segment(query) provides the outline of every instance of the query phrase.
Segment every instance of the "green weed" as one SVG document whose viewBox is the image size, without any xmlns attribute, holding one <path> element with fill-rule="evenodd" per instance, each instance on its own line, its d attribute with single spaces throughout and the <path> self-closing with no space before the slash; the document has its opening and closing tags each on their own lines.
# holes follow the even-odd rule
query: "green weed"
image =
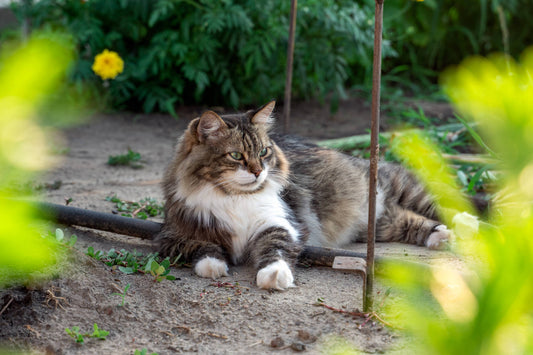
<svg viewBox="0 0 533 355">
<path fill-rule="evenodd" d="M 149 354 L 148 354 L 148 350 L 145 348 L 141 349 L 143 350 L 135 350 L 134 355 L 159 355 L 157 353 L 153 352 Z"/>
<path fill-rule="evenodd" d="M 40 193 L 42 192 L 59 190 L 62 185 L 62 180 L 56 180 L 52 182 L 42 182 L 44 183 L 33 181 L 29 181 L 21 182 L 17 181 L 7 186 L 7 190 L 12 193 L 19 195 L 32 195 L 36 193 Z"/>
<path fill-rule="evenodd" d="M 170 271 L 170 261 L 168 258 L 164 259 L 160 264 L 154 258 L 146 264 L 145 271 L 149 271 L 154 278 L 154 282 L 159 282 L 165 280 L 165 279 L 170 280 L 175 280 L 174 276 L 168 274 Z"/>
<path fill-rule="evenodd" d="M 127 166 L 131 167 L 135 169 L 139 169 L 144 166 L 140 163 L 141 157 L 140 153 L 134 151 L 129 148 L 126 154 L 117 155 L 113 155 L 109 156 L 107 164 L 111 166 Z"/>
<path fill-rule="evenodd" d="M 468 164 L 461 164 L 457 171 L 457 177 L 463 192 L 474 195 L 480 192 L 490 192 L 496 183 L 497 179 L 493 172 L 490 170 L 491 166 L 490 165 Z"/>
<path fill-rule="evenodd" d="M 116 267 L 120 271 L 126 274 L 144 273 L 154 275 L 154 281 L 158 282 L 165 279 L 169 280 L 173 280 L 176 278 L 168 274 L 170 270 L 170 266 L 180 266 L 184 263 L 180 261 L 181 255 L 175 258 L 171 261 L 170 257 L 163 259 L 157 255 L 159 253 L 152 253 L 145 255 L 136 251 L 130 252 L 123 249 L 119 251 L 111 248 L 106 254 L 102 251 L 95 251 L 93 247 L 89 247 L 86 254 L 102 262 L 111 267 Z"/>
<path fill-rule="evenodd" d="M 86 255 L 87 255 L 97 260 L 101 260 L 105 255 L 103 251 L 99 250 L 97 251 L 96 252 L 92 246 L 89 246 Z"/>
<path fill-rule="evenodd" d="M 110 295 L 114 295 L 122 297 L 121 298 L 121 303 L 118 305 L 122 307 L 123 306 L 126 304 L 125 300 L 125 296 L 126 296 L 129 289 L 131 285 L 129 283 L 125 286 L 124 290 L 119 293 L 113 293 Z"/>
<path fill-rule="evenodd" d="M 55 240 L 61 244 L 66 246 L 69 247 L 73 247 L 77 241 L 77 236 L 72 234 L 69 238 L 65 238 L 65 235 L 62 229 L 58 228 L 56 228 L 55 233 L 49 232 L 49 237 Z"/>
<path fill-rule="evenodd" d="M 97 323 L 94 323 L 93 329 L 93 333 L 81 333 L 79 327 L 75 326 L 71 328 L 65 328 L 66 333 L 74 339 L 78 343 L 82 344 L 85 342 L 85 338 L 93 338 L 101 340 L 106 340 L 106 338 L 109 334 L 109 331 L 102 330 L 98 328 Z"/>
<path fill-rule="evenodd" d="M 122 216 L 142 219 L 146 219 L 149 217 L 155 217 L 164 214 L 164 208 L 162 204 L 158 203 L 155 199 L 148 197 L 142 199 L 138 202 L 132 201 L 126 201 L 121 199 L 116 196 L 107 196 L 106 201 L 115 203 L 117 213 L 118 211 Z"/>
</svg>

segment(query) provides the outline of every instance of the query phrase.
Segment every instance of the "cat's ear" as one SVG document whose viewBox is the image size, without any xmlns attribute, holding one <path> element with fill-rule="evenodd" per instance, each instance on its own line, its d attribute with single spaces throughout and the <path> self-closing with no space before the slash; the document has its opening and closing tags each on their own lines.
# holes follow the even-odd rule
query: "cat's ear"
<svg viewBox="0 0 533 355">
<path fill-rule="evenodd" d="M 210 138 L 214 138 L 216 139 L 222 136 L 224 131 L 227 127 L 226 123 L 221 119 L 219 115 L 212 111 L 205 111 L 201 116 L 197 128 L 198 139 L 202 142 Z"/>
<path fill-rule="evenodd" d="M 253 115 L 251 119 L 251 123 L 259 125 L 265 125 L 270 126 L 274 121 L 273 117 L 271 116 L 275 106 L 275 101 L 273 100 L 262 107 Z"/>
</svg>

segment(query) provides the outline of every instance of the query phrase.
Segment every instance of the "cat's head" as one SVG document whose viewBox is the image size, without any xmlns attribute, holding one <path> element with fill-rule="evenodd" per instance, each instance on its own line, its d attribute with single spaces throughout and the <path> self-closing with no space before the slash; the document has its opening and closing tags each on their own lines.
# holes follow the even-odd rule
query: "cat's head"
<svg viewBox="0 0 533 355">
<path fill-rule="evenodd" d="M 272 113 L 275 105 L 274 100 L 259 109 L 241 114 L 220 116 L 212 111 L 208 111 L 192 121 L 181 140 L 177 152 L 178 156 L 176 162 L 181 181 L 190 184 L 192 188 L 208 183 L 220 191 L 227 194 L 242 194 L 253 193 L 262 189 L 269 181 L 284 185 L 287 178 L 289 169 L 287 160 L 283 153 L 270 137 L 269 131 L 273 123 Z"/>
</svg>

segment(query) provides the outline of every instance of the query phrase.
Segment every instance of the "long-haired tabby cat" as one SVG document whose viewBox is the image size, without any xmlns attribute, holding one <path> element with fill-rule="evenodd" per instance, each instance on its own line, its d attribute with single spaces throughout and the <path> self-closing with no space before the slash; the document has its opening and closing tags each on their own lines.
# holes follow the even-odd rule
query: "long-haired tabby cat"
<svg viewBox="0 0 533 355">
<path fill-rule="evenodd" d="M 178 142 L 175 155 L 164 176 L 163 187 L 166 201 L 164 227 L 158 238 L 162 255 L 182 255 L 193 263 L 196 274 L 203 277 L 214 278 L 227 275 L 229 263 L 251 263 L 257 270 L 257 285 L 262 288 L 284 289 L 293 286 L 293 267 L 304 244 L 323 246 L 338 246 L 360 239 L 366 239 L 368 206 L 368 162 L 289 137 L 270 134 L 274 101 L 257 110 L 235 115 L 220 116 L 210 110 L 192 121 Z M 376 240 L 381 241 L 397 241 L 426 246 L 435 250 L 447 242 L 450 232 L 437 220 L 436 209 L 430 197 L 412 175 L 399 165 L 382 163 L 379 168 Z"/>
</svg>

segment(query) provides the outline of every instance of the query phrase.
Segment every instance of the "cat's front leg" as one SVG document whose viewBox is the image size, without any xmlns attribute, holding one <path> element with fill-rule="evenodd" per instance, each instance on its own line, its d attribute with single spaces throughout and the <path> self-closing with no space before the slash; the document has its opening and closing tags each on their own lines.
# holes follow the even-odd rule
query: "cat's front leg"
<svg viewBox="0 0 533 355">
<path fill-rule="evenodd" d="M 445 249 L 449 247 L 449 241 L 451 236 L 451 232 L 446 225 L 440 224 L 432 228 L 431 233 L 427 238 L 425 244 L 429 249 L 436 250 L 441 250 Z"/>
<path fill-rule="evenodd" d="M 293 229 L 289 230 L 282 227 L 271 227 L 262 232 L 256 237 L 255 237 L 251 246 L 251 254 L 258 269 L 256 280 L 258 287 L 265 289 L 272 289 L 283 290 L 294 286 L 293 267 L 301 250 L 301 244 L 299 240 L 297 232 Z"/>
<path fill-rule="evenodd" d="M 223 276 L 228 276 L 228 266 L 226 261 L 227 259 L 226 254 L 221 246 L 207 242 L 203 242 L 201 246 L 194 252 L 193 258 L 193 266 L 196 274 L 201 277 L 216 279 Z"/>
<path fill-rule="evenodd" d="M 222 246 L 208 241 L 191 238 L 186 236 L 172 228 L 166 226 L 158 236 L 160 254 L 163 256 L 176 256 L 181 255 L 187 262 L 192 262 L 194 271 L 198 276 L 208 278 L 215 279 L 224 276 L 228 276 L 227 253 Z"/>
<path fill-rule="evenodd" d="M 285 260 L 281 259 L 273 262 L 262 268 L 258 271 L 256 280 L 258 287 L 265 289 L 272 289 L 283 290 L 290 287 L 294 287 L 294 278 L 291 269 Z"/>
<path fill-rule="evenodd" d="M 204 256 L 199 260 L 195 263 L 194 270 L 198 276 L 207 278 L 216 279 L 223 276 L 228 276 L 228 268 L 227 263 L 219 258 L 214 257 L 210 256 Z"/>
</svg>

